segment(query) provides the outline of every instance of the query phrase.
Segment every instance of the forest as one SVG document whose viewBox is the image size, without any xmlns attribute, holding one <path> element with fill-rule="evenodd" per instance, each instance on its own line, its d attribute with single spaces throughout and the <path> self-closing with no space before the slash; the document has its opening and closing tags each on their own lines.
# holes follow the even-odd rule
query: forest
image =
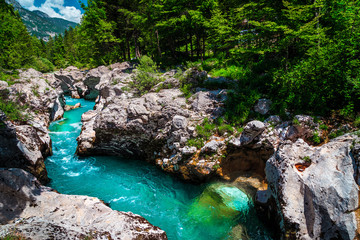
<svg viewBox="0 0 360 240">
<path fill-rule="evenodd" d="M 226 0 L 187 1 L 180 0 L 88 0 L 87 6 L 83 5 L 85 12 L 79 25 L 66 31 L 63 35 L 58 35 L 45 42 L 29 35 L 18 14 L 4 0 L 0 0 L 0 78 L 9 81 L 15 69 L 32 67 L 43 72 L 49 72 L 72 65 L 84 69 L 125 61 L 137 62 L 144 56 L 150 57 L 161 71 L 173 68 L 183 68 L 193 66 L 205 70 L 213 77 L 223 77 L 234 80 L 232 85 L 224 86 L 229 89 L 227 104 L 227 120 L 234 123 L 245 122 L 251 115 L 251 107 L 260 98 L 270 98 L 273 103 L 272 107 L 274 112 L 284 116 L 288 114 L 304 113 L 316 116 L 336 116 L 359 121 L 360 73 L 360 1 L 352 0 Z"/>
</svg>

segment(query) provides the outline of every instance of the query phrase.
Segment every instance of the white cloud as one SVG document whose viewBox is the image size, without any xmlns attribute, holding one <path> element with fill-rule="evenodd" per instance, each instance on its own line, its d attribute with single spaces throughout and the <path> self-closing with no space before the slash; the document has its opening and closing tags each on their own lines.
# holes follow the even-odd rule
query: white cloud
<svg viewBox="0 0 360 240">
<path fill-rule="evenodd" d="M 23 6 L 25 8 L 30 8 L 28 7 L 34 6 L 34 0 L 18 0 L 18 1 L 22 7 Z"/>
<path fill-rule="evenodd" d="M 39 7 L 34 6 L 34 0 L 18 0 L 19 2 L 23 7 L 28 9 L 32 11 L 34 10 L 38 10 L 44 12 L 50 16 L 51 17 L 61 18 L 64 19 L 78 23 L 80 22 L 82 16 L 81 11 L 73 6 L 64 6 L 64 0 L 47 0 Z M 55 11 L 56 8 L 59 11 Z"/>
</svg>

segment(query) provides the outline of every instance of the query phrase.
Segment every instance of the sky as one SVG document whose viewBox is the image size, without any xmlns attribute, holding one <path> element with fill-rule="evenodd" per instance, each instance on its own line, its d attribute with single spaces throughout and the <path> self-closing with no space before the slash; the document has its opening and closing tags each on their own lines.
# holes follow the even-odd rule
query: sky
<svg viewBox="0 0 360 240">
<path fill-rule="evenodd" d="M 45 13 L 52 17 L 62 18 L 74 22 L 79 23 L 84 9 L 81 9 L 80 4 L 78 0 L 17 0 L 23 7 L 31 11 L 35 10 L 39 10 Z M 87 3 L 87 0 L 81 0 L 82 2 Z"/>
</svg>

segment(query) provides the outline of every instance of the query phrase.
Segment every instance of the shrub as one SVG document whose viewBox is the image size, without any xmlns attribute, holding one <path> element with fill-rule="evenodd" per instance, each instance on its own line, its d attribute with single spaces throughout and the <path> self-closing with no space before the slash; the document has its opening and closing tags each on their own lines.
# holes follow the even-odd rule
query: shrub
<svg viewBox="0 0 360 240">
<path fill-rule="evenodd" d="M 133 81 L 130 85 L 131 87 L 136 89 L 140 95 L 146 94 L 149 90 L 158 83 L 160 82 L 160 81 L 156 75 L 157 71 L 157 69 L 156 65 L 151 58 L 146 56 L 142 56 L 140 59 L 140 62 L 137 68 L 137 73 L 133 76 Z"/>
<path fill-rule="evenodd" d="M 197 147 L 195 148 L 200 149 L 202 148 L 204 144 L 204 140 L 201 138 L 192 138 L 194 139 L 190 139 L 187 141 L 187 145 L 191 147 Z"/>
<path fill-rule="evenodd" d="M 32 67 L 37 70 L 44 73 L 54 71 L 54 66 L 48 59 L 41 57 L 34 57 L 33 63 Z"/>
<path fill-rule="evenodd" d="M 10 85 L 14 84 L 16 79 L 18 79 L 19 78 L 18 71 L 15 70 L 11 71 L 7 71 L 0 68 L 0 79 L 1 81 L 5 81 Z"/>
<path fill-rule="evenodd" d="M 316 131 L 313 136 L 312 140 L 315 144 L 319 144 L 321 141 L 321 139 L 318 133 Z"/>
<path fill-rule="evenodd" d="M 8 120 L 15 121 L 19 121 L 23 122 L 27 120 L 28 120 L 29 117 L 25 114 L 24 113 L 27 107 L 26 105 L 22 106 L 17 103 L 12 101 L 7 98 L 7 94 L 4 90 L 0 95 L 0 110 L 4 112 L 7 117 Z"/>
</svg>

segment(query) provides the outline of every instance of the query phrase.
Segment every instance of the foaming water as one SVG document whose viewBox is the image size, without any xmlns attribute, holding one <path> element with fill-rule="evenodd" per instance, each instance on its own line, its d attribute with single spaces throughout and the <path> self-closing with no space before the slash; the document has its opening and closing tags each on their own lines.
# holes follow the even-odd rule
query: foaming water
<svg viewBox="0 0 360 240">
<path fill-rule="evenodd" d="M 94 103 L 80 99 L 65 98 L 68 105 L 74 105 L 80 101 L 82 107 L 65 113 L 64 118 L 51 124 L 50 128 L 53 145 L 53 155 L 47 159 L 46 164 L 49 176 L 52 180 L 50 186 L 61 193 L 94 196 L 110 204 L 110 208 L 121 211 L 130 211 L 144 217 L 151 223 L 166 231 L 169 239 L 203 240 L 224 239 L 270 239 L 255 215 L 251 201 L 243 192 L 232 186 L 224 184 L 196 185 L 184 183 L 166 174 L 160 170 L 144 161 L 123 159 L 116 157 L 101 156 L 80 158 L 75 155 L 77 143 L 76 139 L 81 130 L 81 114 L 93 108 Z"/>
</svg>

